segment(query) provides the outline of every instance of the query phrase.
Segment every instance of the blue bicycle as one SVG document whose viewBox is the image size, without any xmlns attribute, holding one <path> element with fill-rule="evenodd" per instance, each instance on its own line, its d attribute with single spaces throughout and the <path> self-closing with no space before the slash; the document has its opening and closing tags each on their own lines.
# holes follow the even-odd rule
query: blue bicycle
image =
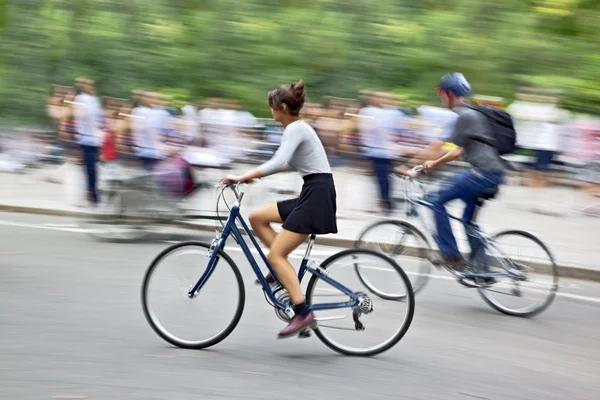
<svg viewBox="0 0 600 400">
<path fill-rule="evenodd" d="M 487 303 L 498 311 L 510 315 L 528 317 L 536 315 L 546 309 L 554 300 L 558 287 L 558 268 L 552 254 L 545 244 L 531 233 L 517 230 L 510 230 L 491 235 L 486 234 L 476 223 L 476 214 L 485 202 L 496 197 L 498 190 L 489 190 L 479 195 L 475 213 L 470 223 L 466 223 L 460 218 L 450 214 L 450 218 L 464 225 L 467 238 L 480 244 L 475 252 L 469 255 L 469 262 L 466 268 L 457 269 L 449 266 L 444 266 L 458 282 L 467 287 L 477 289 Z M 377 222 L 367 227 L 359 236 L 355 244 L 356 248 L 377 250 L 389 256 L 402 265 L 412 279 L 411 283 L 415 293 L 422 289 L 431 276 L 431 264 L 427 259 L 427 254 L 431 249 L 429 239 L 417 228 L 408 222 L 399 220 L 386 220 Z M 401 178 L 404 184 L 405 213 L 406 217 L 417 217 L 433 238 L 437 235 L 420 209 L 432 209 L 432 205 L 426 200 L 426 187 L 419 179 L 406 175 Z M 379 288 L 367 278 L 360 267 L 355 271 L 361 277 L 361 281 L 381 297 L 392 299 L 401 299 L 404 293 L 395 293 Z M 414 167 L 412 172 L 417 173 L 422 172 L 423 166 Z"/>
<path fill-rule="evenodd" d="M 235 185 L 229 187 L 235 196 L 235 202 L 231 208 L 227 206 L 230 213 L 220 233 L 211 243 L 191 241 L 173 245 L 158 255 L 146 271 L 141 292 L 144 314 L 152 329 L 164 340 L 180 348 L 201 349 L 215 345 L 232 333 L 242 316 L 246 296 L 242 275 L 232 258 L 224 251 L 227 240 L 232 235 L 255 273 L 267 301 L 282 321 L 289 322 L 293 316 L 289 295 L 279 283 L 268 284 L 253 254 L 258 254 L 271 274 L 276 274 L 240 213 L 240 206 L 244 193 Z M 414 313 L 414 295 L 410 281 L 398 264 L 385 254 L 367 249 L 351 249 L 338 252 L 320 263 L 309 258 L 315 241 L 315 235 L 310 235 L 307 248 L 299 266 L 298 275 L 301 284 L 308 271 L 311 275 L 306 288 L 305 299 L 315 313 L 318 326 L 312 329 L 320 340 L 333 350 L 346 355 L 372 356 L 388 350 L 401 340 L 411 325 Z M 380 288 L 403 294 L 401 299 L 385 299 L 364 285 L 356 272 L 358 266 L 365 275 Z M 217 202 L 217 212 L 221 198 L 227 204 L 225 193 L 226 186 L 222 186 Z M 254 248 L 250 249 L 243 236 L 241 228 L 245 231 Z M 299 337 L 311 336 L 309 329 L 300 333 Z M 166 305 L 171 299 L 179 303 L 172 307 Z M 364 290 L 352 290 L 360 284 Z"/>
</svg>

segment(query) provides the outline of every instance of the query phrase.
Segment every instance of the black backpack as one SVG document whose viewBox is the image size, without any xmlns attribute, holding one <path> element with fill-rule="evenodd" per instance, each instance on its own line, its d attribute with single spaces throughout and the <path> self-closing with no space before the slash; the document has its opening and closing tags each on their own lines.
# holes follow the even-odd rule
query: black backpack
<svg viewBox="0 0 600 400">
<path fill-rule="evenodd" d="M 485 138 L 478 138 L 474 139 L 495 147 L 500 155 L 508 154 L 514 152 L 516 145 L 516 138 L 517 134 L 513 122 L 512 118 L 508 112 L 499 108 L 487 105 L 478 105 L 466 104 L 468 107 L 481 113 L 485 116 L 490 126 L 492 133 L 494 142 L 493 143 Z"/>
</svg>

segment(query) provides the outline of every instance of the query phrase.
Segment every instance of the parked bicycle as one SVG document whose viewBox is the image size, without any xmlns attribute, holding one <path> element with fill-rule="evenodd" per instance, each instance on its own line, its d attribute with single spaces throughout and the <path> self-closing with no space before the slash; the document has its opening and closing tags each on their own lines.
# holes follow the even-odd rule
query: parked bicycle
<svg viewBox="0 0 600 400">
<path fill-rule="evenodd" d="M 481 193 L 478 199 L 476 211 L 471 223 L 465 223 L 458 217 L 450 215 L 450 218 L 464 224 L 467 236 L 477 239 L 481 244 L 475 254 L 471 254 L 466 268 L 456 269 L 449 266 L 444 266 L 460 283 L 470 288 L 476 288 L 488 304 L 497 310 L 506 314 L 518 316 L 532 316 L 543 311 L 552 303 L 558 289 L 558 269 L 553 256 L 545 244 L 531 233 L 518 230 L 510 230 L 491 235 L 486 234 L 476 223 L 476 214 L 486 201 L 495 198 L 497 189 Z M 388 255 L 408 270 L 415 293 L 422 289 L 431 275 L 431 264 L 426 257 L 431 248 L 429 240 L 417 227 L 405 221 L 388 220 L 374 223 L 366 228 L 360 235 L 355 244 L 356 248 L 378 250 Z M 426 199 L 426 187 L 415 177 L 407 175 L 402 177 L 405 194 L 405 213 L 407 217 L 417 217 L 435 239 L 436 234 L 420 210 L 421 206 L 433 210 L 432 206 Z M 365 285 L 382 297 L 392 299 L 400 299 L 405 294 L 384 291 L 370 282 L 367 270 L 357 267 L 356 271 Z M 412 169 L 415 176 L 424 169 L 421 165 Z M 525 251 L 532 252 L 529 256 L 524 255 Z"/>
<path fill-rule="evenodd" d="M 244 195 L 238 185 L 229 186 L 235 196 L 233 207 L 226 206 L 230 214 L 220 233 L 211 243 L 185 242 L 171 246 L 158 255 L 149 267 L 144 277 L 141 293 L 144 314 L 152 329 L 164 340 L 180 348 L 200 349 L 212 346 L 224 340 L 235 328 L 240 320 L 245 305 L 245 290 L 242 276 L 235 262 L 225 251 L 226 240 L 231 236 L 238 243 L 260 282 L 266 299 L 282 322 L 288 322 L 294 317 L 289 295 L 279 283 L 268 284 L 251 250 L 242 235 L 243 228 L 257 253 L 272 275 L 276 274 L 240 213 L 240 205 Z M 312 328 L 323 343 L 337 352 L 348 355 L 371 356 L 388 350 L 400 341 L 410 327 L 414 312 L 414 296 L 410 281 L 399 265 L 385 254 L 366 249 L 348 249 L 335 254 L 320 263 L 309 258 L 316 236 L 311 235 L 298 272 L 300 283 L 308 271 L 311 275 L 306 290 L 305 301 L 315 313 L 318 326 Z M 404 293 L 402 298 L 390 300 L 370 292 L 369 287 L 359 290 L 354 289 L 362 283 L 354 271 L 360 267 L 373 272 L 379 278 L 377 285 L 391 291 Z M 221 198 L 226 202 L 225 193 L 226 186 L 222 186 L 217 201 L 217 212 Z M 180 306 L 167 307 L 168 299 L 180 300 Z M 304 330 L 299 337 L 310 336 L 310 330 Z M 169 289 L 161 289 L 161 285 L 170 285 Z M 366 344 L 358 344 L 362 339 L 366 339 Z M 185 327 L 196 323 L 193 327 Z"/>
<path fill-rule="evenodd" d="M 103 177 L 99 184 L 100 203 L 92 214 L 81 222 L 86 233 L 98 240 L 121 242 L 126 242 L 142 240 L 149 234 L 154 226 L 176 222 L 186 223 L 201 220 L 214 219 L 216 216 L 187 209 L 186 204 L 205 184 L 195 177 L 190 169 L 190 175 L 186 181 L 178 164 L 166 164 L 168 167 L 160 167 L 151 172 L 139 169 L 102 165 L 98 167 Z M 228 169 L 228 159 L 216 157 L 209 151 L 195 148 L 189 150 L 189 157 L 196 156 L 192 166 L 203 170 L 214 169 L 222 170 Z"/>
</svg>

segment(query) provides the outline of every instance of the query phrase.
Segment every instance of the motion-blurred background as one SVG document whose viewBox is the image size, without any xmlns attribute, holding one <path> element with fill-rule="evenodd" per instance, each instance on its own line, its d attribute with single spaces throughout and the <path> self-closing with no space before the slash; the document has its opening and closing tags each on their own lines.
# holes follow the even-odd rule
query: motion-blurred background
<svg viewBox="0 0 600 400">
<path fill-rule="evenodd" d="M 86 81 L 98 107 L 81 106 L 95 115 L 98 156 L 104 167 L 114 160 L 136 166 L 141 156 L 139 138 L 152 130 L 159 139 L 148 139 L 154 147 L 170 138 L 182 148 L 188 146 L 206 150 L 192 158 L 198 167 L 225 167 L 264 161 L 276 150 L 281 129 L 271 120 L 265 93 L 274 87 L 300 79 L 306 82 L 310 99 L 303 116 L 313 124 L 326 147 L 334 167 L 370 172 L 369 141 L 364 128 L 366 106 L 387 110 L 385 121 L 376 121 L 387 134 L 389 160 L 398 161 L 451 130 L 452 115 L 441 109 L 433 89 L 440 75 L 449 71 L 463 71 L 475 89 L 474 100 L 509 109 L 517 124 L 520 149 L 510 157 L 527 184 L 538 188 L 563 183 L 597 197 L 598 191 L 600 77 L 597 66 L 600 55 L 598 24 L 600 4 L 582 0 L 418 1 L 301 1 L 192 1 L 26 0 L 0 3 L 1 27 L 0 129 L 2 133 L 0 169 L 12 172 L 39 165 L 39 161 L 86 163 L 76 143 L 79 134 L 76 119 L 77 97 Z M 594 216 L 598 212 L 593 198 L 571 207 Z M 138 118 L 142 108 L 165 110 L 164 118 Z M 48 179 L 57 181 L 65 177 L 65 168 Z"/>
</svg>

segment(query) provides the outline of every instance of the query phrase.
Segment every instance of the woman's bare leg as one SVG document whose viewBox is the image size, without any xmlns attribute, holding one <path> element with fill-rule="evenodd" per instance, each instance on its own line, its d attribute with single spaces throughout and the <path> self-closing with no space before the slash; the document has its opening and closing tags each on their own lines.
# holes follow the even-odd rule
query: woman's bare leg
<svg viewBox="0 0 600 400">
<path fill-rule="evenodd" d="M 297 305 L 303 302 L 304 298 L 298 277 L 292 265 L 287 259 L 288 255 L 305 241 L 308 235 L 297 233 L 282 229 L 280 233 L 276 235 L 268 255 L 268 261 L 274 269 L 281 283 L 288 292 L 293 305 Z"/>
<path fill-rule="evenodd" d="M 278 210 L 277 204 L 273 204 L 252 212 L 249 217 L 250 224 L 255 234 L 261 241 L 264 245 L 270 248 L 276 236 L 276 233 L 271 226 L 271 223 L 283 223 Z"/>
</svg>

